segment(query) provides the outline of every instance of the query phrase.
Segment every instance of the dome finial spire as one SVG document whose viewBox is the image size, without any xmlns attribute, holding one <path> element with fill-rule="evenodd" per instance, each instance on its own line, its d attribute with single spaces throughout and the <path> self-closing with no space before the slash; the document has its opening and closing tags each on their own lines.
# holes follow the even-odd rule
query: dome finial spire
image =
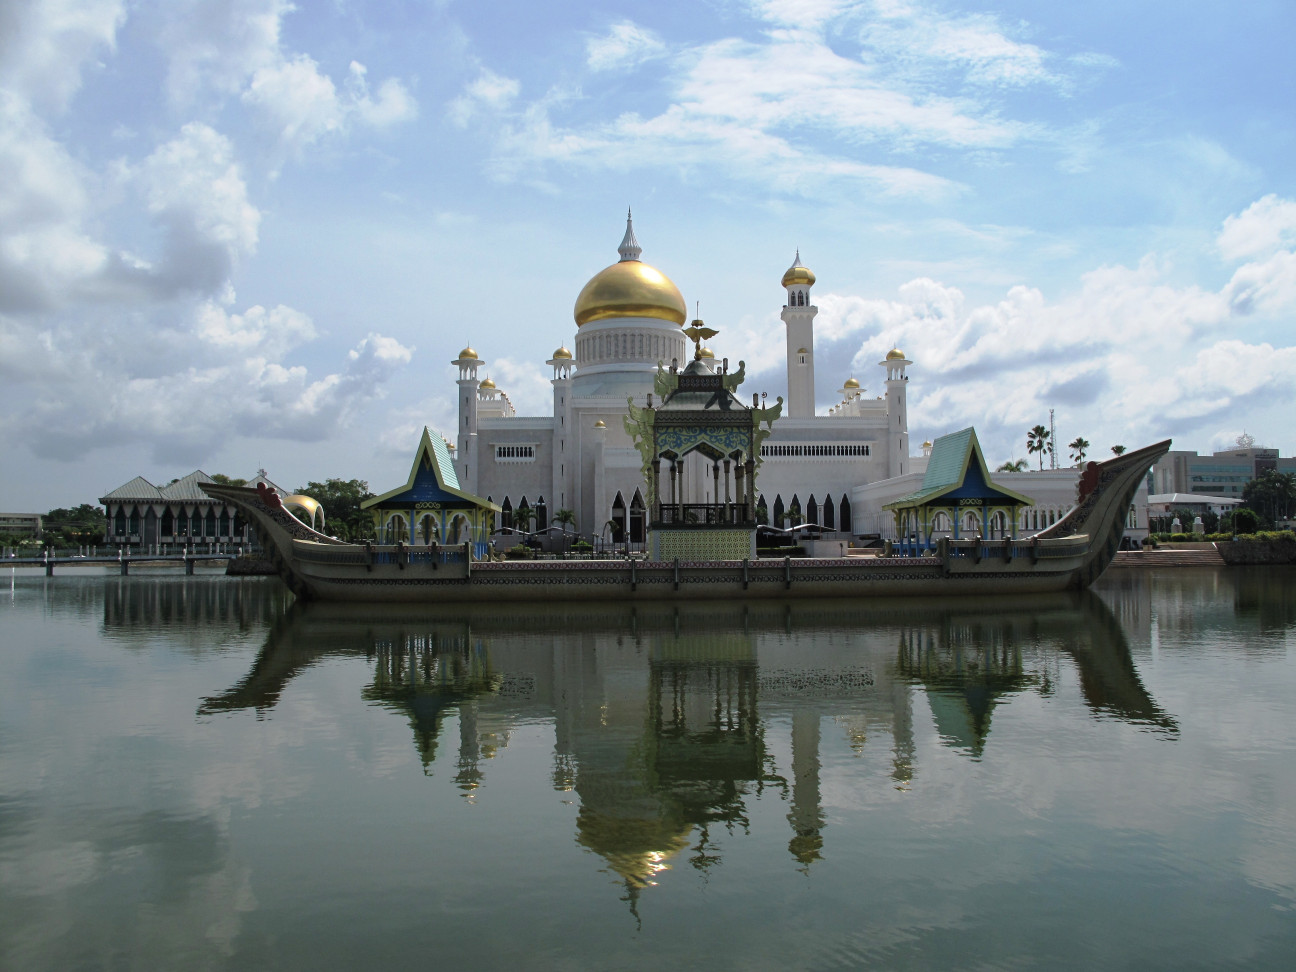
<svg viewBox="0 0 1296 972">
<path fill-rule="evenodd" d="M 638 243 L 633 230 L 631 210 L 628 206 L 627 213 L 627 225 L 624 237 L 618 249 L 621 262 L 638 261 L 643 250 Z"/>
</svg>

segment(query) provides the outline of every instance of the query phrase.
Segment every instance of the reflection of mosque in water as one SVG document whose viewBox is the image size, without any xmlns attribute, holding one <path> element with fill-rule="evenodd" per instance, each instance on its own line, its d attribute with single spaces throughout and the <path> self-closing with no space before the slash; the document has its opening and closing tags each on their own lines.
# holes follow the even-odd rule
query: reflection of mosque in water
<svg viewBox="0 0 1296 972">
<path fill-rule="evenodd" d="M 1064 654 L 1075 664 L 1085 702 L 1092 710 L 1160 731 L 1176 729 L 1139 682 L 1122 626 L 1099 599 L 1090 594 L 1033 599 L 1028 614 L 1005 602 L 907 603 L 886 608 L 798 603 L 691 605 L 675 608 L 533 607 L 524 625 L 477 611 L 420 613 L 416 609 L 312 605 L 280 616 L 248 676 L 224 694 L 204 700 L 199 713 L 274 706 L 293 675 L 325 655 L 354 654 L 368 659 L 374 674 L 362 697 L 406 716 L 426 773 L 435 773 L 448 717 L 458 724 L 454 781 L 469 797 L 484 782 L 488 761 L 521 722 L 551 721 L 554 727 L 553 786 L 578 796 L 577 842 L 602 857 L 634 898 L 656 873 L 681 860 L 703 870 L 720 862 L 717 827 L 727 832 L 749 827 L 749 801 L 767 791 L 788 802 L 788 849 L 796 866 L 808 867 L 825 855 L 825 819 L 820 798 L 820 752 L 826 725 L 861 755 L 870 740 L 889 740 L 887 775 L 900 788 L 917 778 L 915 733 L 926 717 L 915 712 L 924 696 L 942 742 L 979 757 L 987 743 L 992 710 L 1007 697 L 1024 691 L 1055 692 Z M 790 773 L 780 776 L 773 753 L 790 749 Z"/>
</svg>

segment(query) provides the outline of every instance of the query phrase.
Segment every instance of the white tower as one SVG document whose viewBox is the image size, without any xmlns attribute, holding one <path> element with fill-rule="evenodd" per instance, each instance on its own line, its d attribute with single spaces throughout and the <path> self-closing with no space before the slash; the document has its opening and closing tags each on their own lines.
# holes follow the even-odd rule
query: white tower
<svg viewBox="0 0 1296 972">
<path fill-rule="evenodd" d="M 787 302 L 780 315 L 786 326 L 787 352 L 788 416 L 795 418 L 813 417 L 815 413 L 815 389 L 813 323 L 818 308 L 811 303 L 810 290 L 816 279 L 813 272 L 801 265 L 798 248 L 793 265 L 783 274 L 782 285 L 787 289 Z"/>
<path fill-rule="evenodd" d="M 485 362 L 478 357 L 474 349 L 469 346 L 462 349 L 458 357 L 450 362 L 459 368 L 459 401 L 458 405 L 459 419 L 457 432 L 458 446 L 457 453 L 458 473 L 462 487 L 471 492 L 476 492 L 476 477 L 478 469 L 477 444 L 478 404 L 478 384 L 477 370 Z"/>
<path fill-rule="evenodd" d="M 553 394 L 554 438 L 552 452 L 552 477 L 551 496 L 554 510 L 572 508 L 575 494 L 574 483 L 578 467 L 576 450 L 567 450 L 567 442 L 574 439 L 571 426 L 573 415 L 570 401 L 572 388 L 571 374 L 574 363 L 572 352 L 564 346 L 559 346 L 547 363 L 553 368 Z"/>
<path fill-rule="evenodd" d="M 906 392 L 908 379 L 905 373 L 906 366 L 912 363 L 899 348 L 893 348 L 879 365 L 886 369 L 886 390 L 888 435 L 888 478 L 894 478 L 910 471 L 908 462 L 909 450 L 908 442 Z"/>
</svg>

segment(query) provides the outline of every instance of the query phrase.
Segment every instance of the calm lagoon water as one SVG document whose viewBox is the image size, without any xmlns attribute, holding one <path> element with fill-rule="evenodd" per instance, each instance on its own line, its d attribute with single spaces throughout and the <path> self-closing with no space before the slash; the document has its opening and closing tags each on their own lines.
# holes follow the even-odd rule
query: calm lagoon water
<svg viewBox="0 0 1296 972">
<path fill-rule="evenodd" d="M 274 580 L 19 573 L 0 599 L 0 968 L 24 969 L 639 968 L 1296 968 L 1296 570 L 1111 571 L 1093 593 L 1050 598 L 866 604 L 761 601 L 666 607 L 502 606 L 494 611 L 300 606 Z"/>
</svg>

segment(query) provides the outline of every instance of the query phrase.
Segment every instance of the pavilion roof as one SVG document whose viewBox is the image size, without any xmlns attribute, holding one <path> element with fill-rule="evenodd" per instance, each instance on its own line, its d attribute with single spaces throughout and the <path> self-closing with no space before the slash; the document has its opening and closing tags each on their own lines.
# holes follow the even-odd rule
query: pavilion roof
<svg viewBox="0 0 1296 972">
<path fill-rule="evenodd" d="M 957 505 L 959 500 L 975 499 L 1013 506 L 1033 506 L 1033 499 L 994 484 L 973 427 L 939 437 L 934 441 L 921 489 L 885 505 L 884 509 L 892 510 L 933 505 Z"/>
<path fill-rule="evenodd" d="M 463 509 L 477 507 L 500 511 L 501 507 L 488 500 L 461 489 L 446 443 L 440 434 L 433 434 L 426 426 L 422 433 L 408 480 L 404 485 L 362 502 L 361 509 L 380 508 L 409 509 L 414 503 L 435 502 L 444 507 Z"/>
</svg>

